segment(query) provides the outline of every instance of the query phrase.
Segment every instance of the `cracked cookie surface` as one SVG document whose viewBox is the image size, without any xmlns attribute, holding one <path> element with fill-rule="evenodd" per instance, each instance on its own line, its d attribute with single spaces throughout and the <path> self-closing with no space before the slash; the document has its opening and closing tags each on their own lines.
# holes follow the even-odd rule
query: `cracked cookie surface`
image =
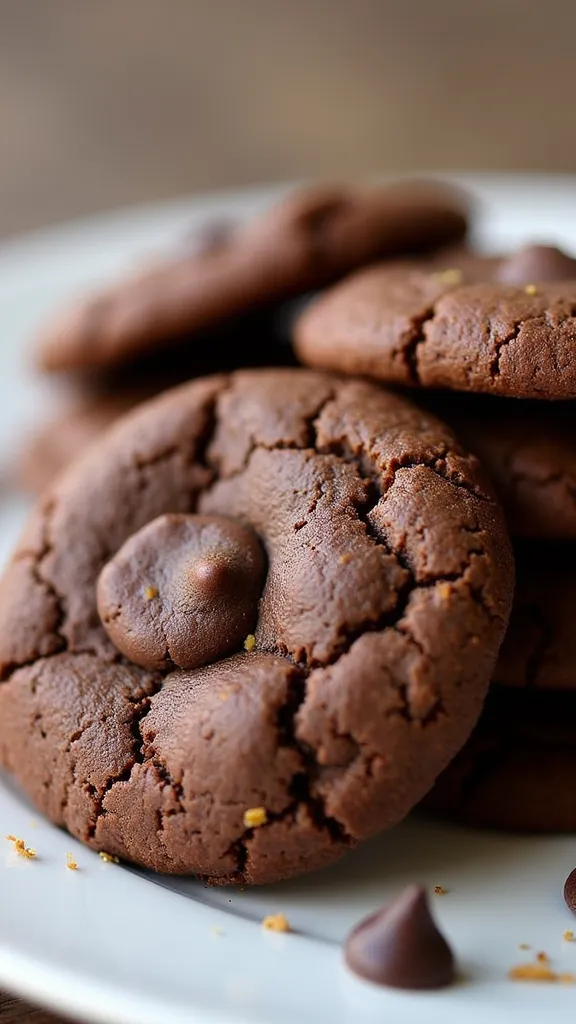
<svg viewBox="0 0 576 1024">
<path fill-rule="evenodd" d="M 36 495 L 53 482 L 56 476 L 86 450 L 117 419 L 143 401 L 153 398 L 163 391 L 201 376 L 260 366 L 295 366 L 295 359 L 290 345 L 278 338 L 274 331 L 270 312 L 257 311 L 202 334 L 194 347 L 187 336 L 176 337 L 160 351 L 136 354 L 133 360 L 118 367 L 77 373 L 68 379 L 67 406 L 51 420 L 43 424 L 25 438 L 15 460 L 14 473 L 19 486 Z"/>
<path fill-rule="evenodd" d="M 447 428 L 403 399 L 363 382 L 302 370 L 247 371 L 198 381 L 166 394 L 125 417 L 43 497 L 31 519 L 0 587 L 0 758 L 41 810 L 93 847 L 164 872 L 199 874 L 216 883 L 272 881 L 326 864 L 363 839 L 399 821 L 424 794 L 467 737 L 477 719 L 508 618 L 513 576 L 511 553 L 501 515 L 475 458 L 464 453 Z M 133 664 L 115 648 L 98 617 L 95 585 L 103 568 L 133 535 L 166 513 L 226 517 L 254 531 L 266 557 L 266 573 L 250 644 L 225 658 L 194 669 L 147 670 Z M 251 808 L 265 809 L 260 827 L 246 828 L 244 817 Z"/>
<path fill-rule="evenodd" d="M 576 398 L 576 281 L 564 283 L 551 282 L 525 287 L 483 282 L 467 284 L 434 271 L 381 264 L 359 271 L 325 293 L 305 310 L 295 327 L 295 347 L 302 361 L 310 366 L 356 374 L 403 385 L 488 393 L 520 398 L 557 399 Z"/>
</svg>

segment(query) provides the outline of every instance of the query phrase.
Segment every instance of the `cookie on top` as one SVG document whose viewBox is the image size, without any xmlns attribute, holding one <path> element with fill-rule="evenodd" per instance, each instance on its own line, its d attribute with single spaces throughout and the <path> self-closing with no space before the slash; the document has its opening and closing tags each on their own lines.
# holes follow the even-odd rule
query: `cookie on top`
<svg viewBox="0 0 576 1024">
<path fill-rule="evenodd" d="M 370 377 L 385 382 L 414 387 L 452 389 L 521 398 L 548 399 L 576 398 L 576 361 L 573 356 L 576 339 L 576 261 L 549 247 L 532 247 L 505 260 L 463 257 L 462 266 L 439 268 L 437 264 L 381 263 L 359 270 L 319 296 L 307 306 L 294 326 L 296 353 L 306 365 Z"/>
</svg>

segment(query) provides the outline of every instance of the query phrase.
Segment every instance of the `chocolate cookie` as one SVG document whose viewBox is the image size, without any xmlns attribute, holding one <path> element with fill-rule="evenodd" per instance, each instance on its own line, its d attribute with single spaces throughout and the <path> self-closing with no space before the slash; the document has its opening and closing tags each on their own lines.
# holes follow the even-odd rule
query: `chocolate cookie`
<svg viewBox="0 0 576 1024">
<path fill-rule="evenodd" d="M 79 304 L 51 326 L 39 341 L 38 362 L 43 370 L 60 370 L 111 367 L 163 346 L 174 337 L 191 334 L 245 312 L 324 285 L 355 268 L 380 257 L 429 249 L 461 239 L 466 231 L 466 216 L 460 195 L 440 184 L 401 183 L 375 189 L 346 186 L 319 186 L 296 191 L 251 224 L 217 236 L 216 243 L 194 248 L 190 254 L 166 261 L 126 279 Z"/>
<path fill-rule="evenodd" d="M 511 555 L 501 515 L 475 459 L 463 453 L 447 428 L 406 401 L 366 383 L 300 370 L 246 372 L 196 381 L 144 405 L 122 420 L 45 495 L 34 514 L 0 587 L 0 757 L 41 811 L 89 845 L 163 872 L 197 873 L 216 883 L 273 881 L 331 862 L 360 840 L 396 823 L 425 792 L 465 739 L 477 719 L 509 613 L 513 573 Z"/>
<path fill-rule="evenodd" d="M 465 284 L 495 282 L 508 285 L 528 286 L 554 282 L 576 281 L 576 260 L 554 245 L 528 244 L 506 255 L 486 255 L 464 246 L 447 247 L 419 262 L 423 268 L 442 272 L 447 284 Z"/>
<path fill-rule="evenodd" d="M 465 446 L 479 457 L 490 476 L 503 506 L 511 533 L 518 537 L 576 540 L 576 408 L 572 403 L 512 402 L 502 399 L 443 392 L 423 396 L 426 407 L 449 424 Z"/>
<path fill-rule="evenodd" d="M 511 618 L 494 674 L 493 683 L 501 686 L 534 688 L 549 690 L 576 690 L 576 549 L 573 545 L 547 544 L 516 546 L 516 588 Z"/>
<path fill-rule="evenodd" d="M 295 326 L 296 352 L 305 364 L 404 385 L 489 393 L 522 398 L 555 399 L 576 398 L 576 361 L 572 358 L 576 336 L 576 281 L 516 287 L 495 283 L 461 283 L 460 271 L 440 271 L 380 264 L 362 270 L 339 283 L 307 307 Z"/>
<path fill-rule="evenodd" d="M 428 811 L 469 825 L 515 831 L 542 832 L 568 832 L 576 830 L 576 792 L 572 783 L 576 769 L 576 695 L 534 691 L 517 691 L 492 687 L 479 723 L 465 747 L 439 778 L 423 805 Z"/>
</svg>

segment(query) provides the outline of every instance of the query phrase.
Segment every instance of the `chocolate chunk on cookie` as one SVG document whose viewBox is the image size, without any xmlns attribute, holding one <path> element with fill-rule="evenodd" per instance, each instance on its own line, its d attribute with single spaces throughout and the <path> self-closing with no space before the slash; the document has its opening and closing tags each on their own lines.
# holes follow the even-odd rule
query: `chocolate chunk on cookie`
<svg viewBox="0 0 576 1024">
<path fill-rule="evenodd" d="M 571 782 L 576 771 L 576 694 L 533 691 L 515 691 L 493 686 L 490 692 L 480 721 L 467 744 L 441 776 L 424 802 L 424 807 L 435 814 L 470 825 L 513 831 L 540 832 L 571 832 L 576 830 L 576 793 Z"/>
<path fill-rule="evenodd" d="M 463 451 L 445 426 L 407 401 L 366 383 L 300 370 L 249 371 L 192 382 L 140 407 L 123 419 L 44 495 L 0 586 L 0 760 L 43 812 L 90 846 L 164 872 L 200 874 L 216 883 L 272 881 L 329 863 L 357 842 L 401 820 L 465 741 L 478 716 L 509 614 L 513 568 L 504 522 L 476 460 Z"/>
<path fill-rule="evenodd" d="M 43 370 L 73 370 L 117 366 L 163 346 L 176 336 L 193 335 L 208 327 L 251 310 L 327 284 L 355 268 L 380 257 L 426 250 L 461 239 L 466 231 L 466 215 L 462 197 L 447 186 L 413 182 L 368 189 L 351 185 L 309 187 L 292 193 L 257 220 L 218 238 L 217 243 L 195 249 L 181 259 L 169 259 L 126 279 L 87 299 L 58 319 L 39 340 L 38 363 Z"/>
<path fill-rule="evenodd" d="M 576 428 L 575 407 L 572 403 L 516 402 L 501 399 L 442 392 L 423 397 L 426 407 L 449 424 L 465 446 L 479 457 L 490 476 L 503 506 L 511 533 L 519 538 L 576 539 Z"/>
<path fill-rule="evenodd" d="M 298 356 L 308 365 L 356 374 L 403 385 L 479 392 L 518 398 L 563 399 L 576 397 L 576 281 L 517 287 L 490 282 L 465 284 L 457 276 L 411 267 L 380 264 L 357 272 L 322 295 L 304 311 L 295 328 L 295 343 Z"/>
<path fill-rule="evenodd" d="M 113 644 L 133 663 L 148 669 L 195 668 L 222 658 L 240 647 L 255 623 L 264 575 L 265 558 L 257 537 L 250 528 L 221 516 L 166 514 L 154 520 L 132 535 L 104 567 L 97 581 L 97 603 L 100 619 Z"/>
<path fill-rule="evenodd" d="M 504 284 L 521 285 L 540 284 L 546 282 L 565 281 L 576 280 L 576 260 L 555 246 L 549 245 L 528 245 L 501 262 L 497 275 L 497 279 Z"/>
</svg>

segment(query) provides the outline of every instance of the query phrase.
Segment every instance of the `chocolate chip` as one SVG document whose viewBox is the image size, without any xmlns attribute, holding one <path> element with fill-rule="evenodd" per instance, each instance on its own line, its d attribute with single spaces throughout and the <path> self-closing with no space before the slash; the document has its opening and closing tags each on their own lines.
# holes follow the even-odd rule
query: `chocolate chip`
<svg viewBox="0 0 576 1024">
<path fill-rule="evenodd" d="M 133 535 L 103 569 L 97 584 L 98 611 L 105 629 L 115 646 L 134 663 L 146 668 L 195 668 L 221 658 L 239 648 L 255 624 L 264 576 L 264 556 L 258 539 L 251 529 L 225 517 L 170 514 L 160 517 Z"/>
<path fill-rule="evenodd" d="M 576 915 L 576 867 L 569 875 L 566 880 L 564 888 L 564 898 L 567 905 L 572 912 Z"/>
<path fill-rule="evenodd" d="M 435 989 L 450 985 L 454 979 L 454 959 L 452 951 L 437 927 L 431 915 L 425 890 L 422 886 L 412 885 L 405 889 L 391 905 L 365 919 L 351 931 L 346 943 L 345 952 L 346 963 L 354 973 L 377 984 L 406 989 Z"/>
<path fill-rule="evenodd" d="M 576 260 L 572 258 L 555 246 L 541 245 L 530 245 L 524 247 L 502 263 L 496 278 L 502 283 L 514 285 L 528 285 L 536 283 L 570 280 L 576 279 Z"/>
</svg>

